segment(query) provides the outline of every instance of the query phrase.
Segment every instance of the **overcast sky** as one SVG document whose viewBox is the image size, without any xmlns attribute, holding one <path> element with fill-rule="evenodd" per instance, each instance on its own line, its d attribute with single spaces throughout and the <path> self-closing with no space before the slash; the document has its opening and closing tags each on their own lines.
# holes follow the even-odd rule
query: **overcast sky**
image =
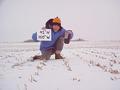
<svg viewBox="0 0 120 90">
<path fill-rule="evenodd" d="M 0 42 L 4 42 L 9 41 L 9 42 L 14 41 L 23 41 L 27 39 L 30 39 L 33 32 L 39 31 L 41 27 L 43 27 L 46 21 L 51 18 L 58 16 L 61 18 L 62 22 L 62 26 L 66 29 L 72 29 L 74 33 L 74 38 L 79 38 L 79 37 L 83 39 L 95 41 L 96 40 L 120 40 L 120 0 L 0 0 Z"/>
</svg>

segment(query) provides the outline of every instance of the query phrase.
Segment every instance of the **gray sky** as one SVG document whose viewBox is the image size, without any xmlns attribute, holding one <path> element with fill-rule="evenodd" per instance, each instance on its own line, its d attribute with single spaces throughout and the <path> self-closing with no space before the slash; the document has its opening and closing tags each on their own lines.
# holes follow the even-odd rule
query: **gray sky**
<svg viewBox="0 0 120 90">
<path fill-rule="evenodd" d="M 74 33 L 74 38 L 78 38 L 79 37 L 88 40 L 93 40 L 91 41 L 100 40 L 120 40 L 120 0 L 0 0 L 0 42 L 10 41 L 22 41 L 28 39 L 30 39 L 33 32 L 39 31 L 39 30 L 49 18 L 52 18 L 58 16 L 62 19 L 62 26 L 66 29 L 72 29 Z"/>
</svg>

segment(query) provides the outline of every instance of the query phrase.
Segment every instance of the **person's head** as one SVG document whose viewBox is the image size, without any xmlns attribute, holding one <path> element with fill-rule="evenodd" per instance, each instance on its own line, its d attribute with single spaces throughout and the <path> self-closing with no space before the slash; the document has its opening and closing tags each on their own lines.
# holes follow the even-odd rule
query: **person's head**
<svg viewBox="0 0 120 90">
<path fill-rule="evenodd" d="M 51 29 L 52 27 L 53 19 L 52 18 L 50 19 L 46 22 L 45 27 L 47 29 Z"/>
<path fill-rule="evenodd" d="M 61 20 L 57 17 L 55 18 L 54 18 L 52 22 L 53 22 L 52 25 L 52 29 L 55 31 L 59 31 L 61 28 Z"/>
</svg>

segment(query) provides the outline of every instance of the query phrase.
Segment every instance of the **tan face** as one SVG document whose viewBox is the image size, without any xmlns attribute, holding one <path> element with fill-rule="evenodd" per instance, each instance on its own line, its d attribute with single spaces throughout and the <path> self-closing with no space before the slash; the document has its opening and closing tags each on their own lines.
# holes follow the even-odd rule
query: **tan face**
<svg viewBox="0 0 120 90">
<path fill-rule="evenodd" d="M 58 31 L 60 28 L 61 27 L 57 25 L 53 25 L 53 29 L 54 31 Z"/>
</svg>

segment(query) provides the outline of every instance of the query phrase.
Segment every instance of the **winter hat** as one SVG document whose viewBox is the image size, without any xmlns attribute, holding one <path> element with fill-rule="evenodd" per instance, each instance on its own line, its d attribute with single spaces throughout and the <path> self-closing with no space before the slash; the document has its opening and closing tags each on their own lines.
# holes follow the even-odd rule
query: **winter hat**
<svg viewBox="0 0 120 90">
<path fill-rule="evenodd" d="M 57 17 L 53 19 L 52 23 L 53 25 L 57 25 L 61 26 L 61 22 L 60 18 Z"/>
</svg>

